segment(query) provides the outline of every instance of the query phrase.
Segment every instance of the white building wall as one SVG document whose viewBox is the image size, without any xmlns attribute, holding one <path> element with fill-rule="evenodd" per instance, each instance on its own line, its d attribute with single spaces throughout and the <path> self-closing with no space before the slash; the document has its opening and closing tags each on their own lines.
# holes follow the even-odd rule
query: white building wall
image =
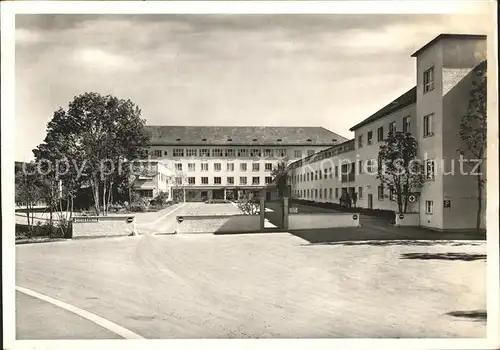
<svg viewBox="0 0 500 350">
<path fill-rule="evenodd" d="M 327 202 L 338 203 L 342 192 L 342 188 L 350 188 L 354 187 L 358 196 L 357 207 L 369 208 L 369 197 L 371 194 L 372 208 L 397 211 L 397 202 L 386 198 L 379 199 L 378 194 L 378 187 L 381 181 L 377 179 L 377 162 L 379 147 L 383 141 L 378 141 L 377 136 L 377 129 L 382 126 L 384 130 L 384 137 L 386 137 L 389 131 L 389 124 L 396 121 L 396 130 L 402 131 L 403 125 L 403 118 L 410 117 L 410 131 L 416 135 L 416 105 L 412 104 L 394 112 L 360 128 L 355 131 L 355 151 L 348 152 L 326 159 L 299 167 L 292 172 L 292 176 L 303 174 L 307 172 L 323 171 L 332 167 L 334 176 L 325 178 L 323 175 L 322 179 L 293 183 L 292 189 L 297 191 L 309 189 L 309 197 L 303 195 L 302 199 L 313 200 L 319 202 Z M 340 179 L 342 162 L 356 162 L 356 173 L 354 182 L 341 183 Z M 408 211 L 413 212 L 418 212 L 418 203 L 408 204 Z M 317 198 L 311 195 L 311 191 L 315 191 L 316 187 L 323 195 Z M 367 135 L 370 130 L 373 133 L 371 145 L 367 145 Z M 373 161 L 373 165 L 370 173 L 367 165 L 368 160 Z M 358 137 L 363 134 L 363 145 L 359 147 Z M 335 178 L 335 166 L 339 167 L 339 177 Z M 362 170 L 359 169 L 359 161 L 362 161 Z M 330 189 L 332 189 L 333 197 L 329 198 Z M 327 196 L 325 199 L 324 192 L 325 187 L 327 190 Z M 388 195 L 388 188 L 384 193 Z M 338 198 L 334 195 L 338 191 Z"/>
<path fill-rule="evenodd" d="M 468 107 L 472 82 L 476 77 L 473 68 L 486 58 L 486 40 L 462 40 L 446 39 L 443 43 L 443 54 L 444 58 L 443 67 L 443 157 L 444 171 L 449 174 L 443 174 L 443 200 L 450 200 L 450 208 L 443 208 L 443 229 L 449 230 L 458 229 L 472 229 L 476 227 L 477 200 L 478 198 L 477 177 L 468 174 L 472 170 L 470 164 L 463 164 L 463 172 L 460 168 L 458 149 L 466 150 L 465 143 L 456 135 L 459 135 L 461 117 L 468 114 Z M 485 228 L 486 193 L 483 189 L 482 216 L 481 226 Z M 470 158 L 471 154 L 466 152 L 465 157 Z"/>
<path fill-rule="evenodd" d="M 443 88 L 442 79 L 443 53 L 442 42 L 440 41 L 428 48 L 417 57 L 417 97 L 416 112 L 417 116 L 416 125 L 418 134 L 416 138 L 418 142 L 419 152 L 419 158 L 423 160 L 435 160 L 439 163 L 443 156 L 442 148 L 443 148 L 442 134 L 443 130 L 442 119 L 442 94 Z M 424 181 L 424 183 L 419 201 L 420 225 L 426 227 L 440 229 L 443 225 L 443 178 L 437 171 L 434 180 Z M 434 67 L 434 89 L 428 92 L 424 93 L 423 84 L 424 71 Z M 434 134 L 431 136 L 424 136 L 423 125 L 425 115 L 434 114 L 433 121 Z M 426 201 L 432 202 L 432 213 L 426 213 Z"/>
<path fill-rule="evenodd" d="M 154 160 L 150 160 L 148 165 L 148 161 L 141 161 L 142 164 L 149 169 L 149 171 L 152 176 L 141 176 L 135 179 L 133 187 L 135 191 L 152 190 L 152 195 L 150 198 L 156 197 L 160 192 L 164 192 L 168 194 L 170 200 L 170 187 L 169 180 L 173 174 L 168 167 L 160 162 Z"/>
<path fill-rule="evenodd" d="M 265 146 L 261 145 L 249 146 L 238 146 L 228 147 L 212 145 L 200 146 L 188 146 L 180 145 L 178 146 L 152 146 L 149 151 L 149 156 L 164 163 L 166 168 L 173 173 L 171 180 L 172 188 L 182 187 L 188 190 L 208 190 L 207 197 L 212 199 L 212 194 L 211 190 L 226 188 L 255 188 L 256 190 L 266 185 L 266 177 L 271 177 L 271 171 L 280 161 L 284 160 L 288 162 L 294 160 L 307 156 L 308 153 L 314 153 L 329 147 L 312 145 L 298 146 Z M 220 157 L 199 157 L 200 149 L 222 149 L 224 153 L 226 149 L 235 149 L 235 157 L 228 157 L 224 156 Z M 261 156 L 250 157 L 241 157 L 237 155 L 238 149 L 245 149 L 249 151 L 258 148 L 261 152 Z M 174 157 L 174 149 L 184 149 L 184 156 L 180 157 Z M 191 157 L 187 155 L 187 149 L 197 149 L 197 156 Z M 285 149 L 287 156 L 285 159 L 276 155 L 280 149 Z M 182 178 L 183 182 L 182 186 L 178 186 L 175 182 L 175 176 Z M 273 156 L 267 157 L 263 151 L 270 148 L 273 152 Z M 188 177 L 194 177 L 196 181 L 194 185 L 188 183 Z M 221 177 L 221 184 L 215 184 L 214 177 Z M 228 163 L 232 163 L 234 168 L 233 172 L 228 170 Z M 202 184 L 202 177 L 208 177 L 208 184 Z M 259 183 L 255 185 L 253 183 L 253 177 L 259 177 Z M 215 168 L 215 164 L 221 164 L 221 170 L 216 172 Z M 253 168 L 253 164 L 259 164 L 259 170 L 254 172 Z M 229 177 L 234 177 L 234 184 L 230 184 L 227 179 Z M 208 170 L 202 171 L 202 164 L 208 164 Z M 247 182 L 244 184 L 240 183 L 240 177 L 245 177 Z M 195 171 L 189 171 L 189 164 L 194 164 Z M 182 170 L 178 171 L 175 164 L 182 164 Z M 241 166 L 244 162 L 248 168 L 243 172 Z M 266 164 L 271 164 L 271 170 L 266 170 Z M 199 193 L 197 193 L 195 198 L 199 197 Z"/>
<path fill-rule="evenodd" d="M 377 141 L 377 131 L 379 127 L 383 127 L 385 138 L 389 132 L 389 124 L 395 122 L 397 131 L 403 131 L 403 118 L 410 117 L 410 131 L 415 137 L 416 131 L 416 105 L 412 104 L 375 121 L 361 127 L 355 131 L 356 157 L 357 161 L 361 160 L 363 163 L 363 167 L 366 171 L 366 161 L 370 160 L 377 162 L 379 148 L 383 141 Z M 363 197 L 358 202 L 359 207 L 369 208 L 369 195 L 372 195 L 373 205 L 373 209 L 398 210 L 397 203 L 387 198 L 380 200 L 378 197 L 378 187 L 381 181 L 377 179 L 377 166 L 375 165 L 372 172 L 365 171 L 356 177 L 356 182 L 357 192 L 362 187 Z M 367 141 L 369 131 L 373 132 L 372 144 L 368 146 Z M 409 203 L 408 211 L 418 211 L 416 205 Z M 359 148 L 359 136 L 363 135 L 363 145 Z M 388 188 L 384 191 L 388 195 Z"/>
<path fill-rule="evenodd" d="M 463 146 L 459 137 L 459 127 L 461 117 L 466 114 L 469 97 L 470 85 L 467 81 L 470 70 L 485 58 L 486 52 L 486 41 L 479 39 L 462 39 L 444 38 L 425 50 L 417 56 L 417 122 L 419 149 L 419 157 L 437 160 L 435 180 L 425 181 L 420 200 L 420 225 L 441 230 L 466 229 L 475 227 L 475 200 L 477 191 L 474 187 L 474 179 L 468 176 L 442 174 L 451 171 L 451 163 L 459 157 L 457 149 Z M 434 90 L 424 93 L 423 88 L 424 71 L 434 66 Z M 424 116 L 434 112 L 434 136 L 424 137 Z M 426 201 L 433 201 L 433 214 L 426 213 Z M 451 200 L 451 208 L 444 208 L 444 200 Z"/>
<path fill-rule="evenodd" d="M 379 200 L 378 193 L 379 181 L 376 177 L 376 169 L 370 174 L 357 172 L 354 183 L 342 184 L 336 176 L 315 180 L 297 182 L 296 176 L 308 172 L 315 172 L 329 167 L 328 162 L 338 165 L 341 158 L 357 161 L 377 160 L 380 143 L 377 139 L 377 129 L 382 125 L 387 136 L 390 122 L 396 121 L 396 130 L 402 130 L 403 117 L 411 116 L 411 132 L 418 143 L 418 157 L 423 160 L 436 160 L 434 179 L 426 179 L 418 202 L 410 206 L 410 211 L 419 213 L 419 226 L 442 230 L 465 229 L 475 228 L 476 220 L 477 196 L 476 178 L 468 175 L 463 176 L 459 173 L 457 148 L 463 148 L 463 144 L 459 137 L 460 118 L 467 113 L 471 83 L 471 70 L 486 58 L 486 39 L 463 39 L 443 38 L 419 53 L 416 61 L 417 67 L 417 102 L 361 127 L 355 131 L 356 152 L 350 152 L 299 167 L 291 170 L 291 175 L 294 179 L 292 186 L 294 193 L 303 193 L 309 189 L 309 196 L 303 195 L 299 198 L 321 202 L 339 202 L 335 195 L 336 187 L 340 198 L 342 187 L 355 187 L 357 194 L 362 186 L 362 195 L 356 204 L 360 207 L 369 207 L 368 196 L 372 195 L 373 200 L 372 209 L 382 209 L 397 210 L 397 203 L 388 199 Z M 434 89 L 424 93 L 423 84 L 424 72 L 434 66 Z M 424 136 L 424 116 L 433 114 L 433 134 Z M 456 161 L 454 176 L 442 173 L 450 171 L 452 159 Z M 432 202 L 432 213 L 426 213 L 426 201 Z M 371 145 L 367 145 L 367 134 L 369 130 L 373 133 Z M 451 208 L 444 208 L 444 200 L 451 200 Z M 359 135 L 363 135 L 363 145 L 359 147 Z M 317 190 L 323 194 L 321 197 L 312 195 Z M 482 227 L 485 227 L 485 215 L 483 214 Z M 487 202 L 483 201 L 484 214 Z M 333 198 L 328 195 L 333 188 Z M 323 196 L 326 187 L 327 197 Z"/>
<path fill-rule="evenodd" d="M 301 199 L 319 202 L 340 203 L 339 201 L 342 194 L 342 188 L 354 188 L 356 185 L 356 180 L 349 182 L 342 182 L 342 164 L 346 164 L 354 162 L 355 158 L 355 150 L 344 151 L 340 154 L 305 164 L 292 170 L 290 174 L 292 178 L 291 184 L 294 195 Z M 309 179 L 306 177 L 309 172 Z M 337 166 L 337 172 L 334 170 Z"/>
</svg>

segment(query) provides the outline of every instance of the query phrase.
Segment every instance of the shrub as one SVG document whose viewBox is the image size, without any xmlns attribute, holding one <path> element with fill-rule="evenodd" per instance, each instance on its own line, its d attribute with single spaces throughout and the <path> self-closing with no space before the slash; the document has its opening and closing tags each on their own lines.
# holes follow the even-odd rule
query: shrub
<svg viewBox="0 0 500 350">
<path fill-rule="evenodd" d="M 111 205 L 108 209 L 109 212 L 113 212 L 118 213 L 116 212 L 124 211 L 125 207 L 117 203 Z"/>
<path fill-rule="evenodd" d="M 160 205 L 166 203 L 168 199 L 168 193 L 162 191 L 158 193 L 158 194 L 155 198 L 151 200 L 151 204 L 156 205 Z"/>
<path fill-rule="evenodd" d="M 128 207 L 128 211 L 131 212 L 145 212 L 148 210 L 149 206 L 149 202 L 145 199 L 141 199 L 143 198 L 131 203 Z"/>
<path fill-rule="evenodd" d="M 40 220 L 37 224 L 32 227 L 31 234 L 27 225 L 20 224 L 16 224 L 15 231 L 17 239 L 26 238 L 44 237 L 53 238 L 71 238 L 72 234 L 72 226 L 70 221 L 64 219 L 59 221 L 54 221 L 53 225 L 48 222 L 41 223 Z"/>
<path fill-rule="evenodd" d="M 206 204 L 216 204 L 227 203 L 231 203 L 231 201 L 230 200 L 222 199 L 210 199 L 205 201 Z"/>
<path fill-rule="evenodd" d="M 260 202 L 253 199 L 248 198 L 244 198 L 237 203 L 238 208 L 242 211 L 243 214 L 248 215 L 256 215 L 259 213 L 260 209 Z"/>
</svg>

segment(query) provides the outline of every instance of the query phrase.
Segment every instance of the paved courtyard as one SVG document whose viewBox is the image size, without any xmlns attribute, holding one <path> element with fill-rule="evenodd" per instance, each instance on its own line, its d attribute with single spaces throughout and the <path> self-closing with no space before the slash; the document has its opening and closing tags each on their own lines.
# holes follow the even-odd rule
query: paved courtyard
<svg viewBox="0 0 500 350">
<path fill-rule="evenodd" d="M 335 232 L 343 238 L 333 239 L 324 232 L 305 232 L 240 235 L 150 235 L 92 240 L 80 240 L 16 246 L 16 284 L 95 314 L 145 338 L 221 338 L 412 337 L 484 337 L 486 330 L 485 314 L 486 306 L 486 242 L 479 240 L 449 239 L 444 241 L 409 239 L 387 240 L 382 229 L 372 230 L 367 226 L 364 231 L 356 231 L 361 237 L 339 228 Z M 116 338 L 117 334 L 72 313 L 51 311 L 56 306 L 17 292 L 17 333 L 19 339 L 93 338 Z M 213 210 L 215 205 L 198 205 L 195 212 L 189 203 L 161 214 L 167 221 L 176 215 Z M 224 207 L 229 211 L 238 210 L 230 204 Z M 362 235 L 372 231 L 369 241 Z"/>
</svg>

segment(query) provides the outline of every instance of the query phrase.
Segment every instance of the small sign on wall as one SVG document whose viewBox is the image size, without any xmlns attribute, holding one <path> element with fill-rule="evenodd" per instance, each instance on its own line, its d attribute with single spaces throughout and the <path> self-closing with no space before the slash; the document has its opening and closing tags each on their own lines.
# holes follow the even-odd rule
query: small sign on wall
<svg viewBox="0 0 500 350">
<path fill-rule="evenodd" d="M 99 218 L 97 217 L 74 217 L 73 220 L 74 223 L 94 223 L 99 222 Z"/>
<path fill-rule="evenodd" d="M 451 200 L 444 200 L 444 208 L 451 208 Z"/>
<path fill-rule="evenodd" d="M 297 214 L 298 212 L 298 208 L 296 207 L 290 207 L 289 210 L 289 214 Z"/>
</svg>

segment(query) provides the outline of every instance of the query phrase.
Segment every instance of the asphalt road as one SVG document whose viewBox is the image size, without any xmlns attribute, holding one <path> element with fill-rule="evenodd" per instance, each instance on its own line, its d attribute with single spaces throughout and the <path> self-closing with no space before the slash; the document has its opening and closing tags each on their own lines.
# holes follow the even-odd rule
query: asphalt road
<svg viewBox="0 0 500 350">
<path fill-rule="evenodd" d="M 188 338 L 314 338 L 337 337 L 347 338 L 380 337 L 484 337 L 486 330 L 484 319 L 479 316 L 473 318 L 462 315 L 481 315 L 486 307 L 485 241 L 410 242 L 339 244 L 310 244 L 308 240 L 287 233 L 269 234 L 214 236 L 210 235 L 149 235 L 91 240 L 81 240 L 16 246 L 16 284 L 83 310 L 147 339 Z M 17 339 L 77 339 L 122 337 L 116 332 L 41 300 L 16 293 Z"/>
</svg>

